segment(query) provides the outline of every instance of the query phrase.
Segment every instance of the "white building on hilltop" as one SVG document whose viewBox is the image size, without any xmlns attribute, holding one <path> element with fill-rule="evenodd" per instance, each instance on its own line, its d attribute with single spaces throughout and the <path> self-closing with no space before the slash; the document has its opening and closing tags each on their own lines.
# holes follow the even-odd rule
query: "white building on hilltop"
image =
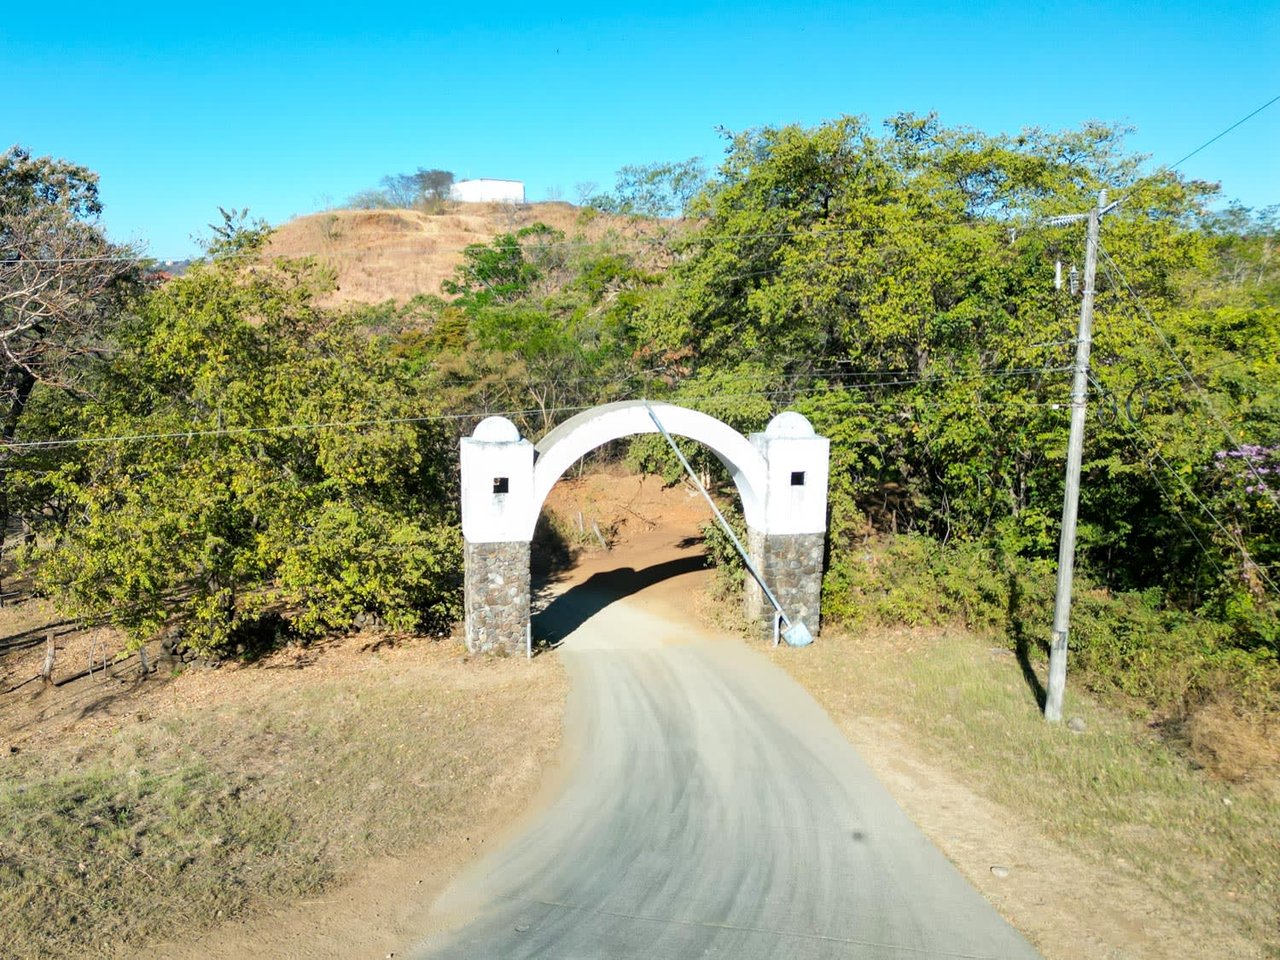
<svg viewBox="0 0 1280 960">
<path fill-rule="evenodd" d="M 500 202 L 525 204 L 525 186 L 523 181 L 513 180 L 481 178 L 458 181 L 453 184 L 450 194 L 451 199 L 462 202 Z"/>
</svg>

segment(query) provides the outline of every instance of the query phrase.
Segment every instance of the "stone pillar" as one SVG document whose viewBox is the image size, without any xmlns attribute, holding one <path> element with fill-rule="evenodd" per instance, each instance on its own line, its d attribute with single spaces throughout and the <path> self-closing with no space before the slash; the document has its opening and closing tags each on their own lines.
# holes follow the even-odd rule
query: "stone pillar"
<svg viewBox="0 0 1280 960">
<path fill-rule="evenodd" d="M 524 653 L 530 620 L 530 517 L 533 493 L 533 445 L 521 438 L 515 425 L 502 417 L 490 417 L 481 422 L 470 437 L 462 438 L 460 445 L 462 508 L 465 565 L 464 598 L 466 643 L 471 652 Z"/>
<path fill-rule="evenodd" d="M 471 652 L 508 654 L 521 653 L 526 649 L 530 619 L 530 542 L 524 541 L 471 543 L 465 543 L 465 607 L 467 647 Z"/>
<path fill-rule="evenodd" d="M 821 589 L 825 551 L 829 440 L 816 435 L 808 421 L 798 413 L 785 412 L 772 419 L 763 433 L 753 434 L 750 439 L 763 456 L 767 465 L 763 515 L 764 529 L 748 528 L 748 549 L 754 563 L 792 622 L 803 622 L 815 638 L 820 633 Z M 748 573 L 745 593 L 747 618 L 760 622 L 763 633 L 772 636 L 774 612 L 758 584 Z"/>
<path fill-rule="evenodd" d="M 825 533 L 767 535 L 751 528 L 748 532 L 749 548 L 752 558 L 791 621 L 804 623 L 815 637 L 819 635 L 820 629 L 822 576 L 824 571 Z M 762 632 L 772 637 L 774 609 L 753 577 L 747 573 L 745 594 L 747 619 L 760 622 Z"/>
</svg>

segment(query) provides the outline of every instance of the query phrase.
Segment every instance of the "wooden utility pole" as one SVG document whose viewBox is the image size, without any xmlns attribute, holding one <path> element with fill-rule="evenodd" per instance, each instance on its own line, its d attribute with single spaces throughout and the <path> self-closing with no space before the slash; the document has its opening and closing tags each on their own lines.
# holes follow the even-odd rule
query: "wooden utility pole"
<svg viewBox="0 0 1280 960">
<path fill-rule="evenodd" d="M 1050 651 L 1049 672 L 1044 714 L 1047 721 L 1056 722 L 1061 720 L 1066 677 L 1069 628 L 1079 495 L 1086 410 L 1100 220 L 1110 208 L 1106 206 L 1106 191 L 1101 191 L 1096 207 L 1087 214 L 1088 224 L 1083 294 L 1077 339 L 1072 392 L 1070 429 L 1053 625 Z M 1055 218 L 1055 222 L 1071 222 L 1070 218 Z"/>
</svg>

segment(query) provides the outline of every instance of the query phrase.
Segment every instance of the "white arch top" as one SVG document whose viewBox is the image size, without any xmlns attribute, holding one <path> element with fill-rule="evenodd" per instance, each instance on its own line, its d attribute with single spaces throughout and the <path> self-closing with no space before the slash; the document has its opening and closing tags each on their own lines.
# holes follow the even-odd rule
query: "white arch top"
<svg viewBox="0 0 1280 960">
<path fill-rule="evenodd" d="M 470 437 L 460 438 L 463 535 L 469 543 L 496 543 L 531 540 L 545 499 L 562 474 L 581 457 L 608 442 L 633 435 L 659 432 L 649 412 L 653 411 L 669 433 L 695 440 L 710 449 L 730 472 L 741 498 L 744 520 L 751 529 L 770 536 L 818 533 L 826 531 L 826 497 L 829 463 L 829 440 L 816 435 L 808 420 L 796 412 L 784 412 L 771 419 L 764 432 L 746 437 L 712 416 L 667 403 L 647 403 L 641 400 L 616 402 L 581 412 L 551 431 L 535 446 L 521 438 L 515 424 L 502 417 L 490 417 L 481 422 Z"/>
<path fill-rule="evenodd" d="M 741 497 L 745 522 L 753 528 L 764 529 L 764 512 L 768 468 L 765 458 L 749 440 L 728 425 L 703 413 L 666 403 L 639 400 L 615 402 L 590 409 L 567 420 L 545 435 L 536 445 L 532 497 L 532 512 L 527 525 L 527 534 L 531 537 L 542 505 L 553 486 L 568 468 L 584 455 L 606 443 L 632 435 L 659 432 L 649 414 L 650 407 L 670 434 L 694 440 L 707 446 L 729 470 Z"/>
</svg>

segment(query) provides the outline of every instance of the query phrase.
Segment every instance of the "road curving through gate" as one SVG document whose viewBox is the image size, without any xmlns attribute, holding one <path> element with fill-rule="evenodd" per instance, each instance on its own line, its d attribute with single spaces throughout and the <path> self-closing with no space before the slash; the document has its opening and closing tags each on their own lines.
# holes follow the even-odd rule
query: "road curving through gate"
<svg viewBox="0 0 1280 960">
<path fill-rule="evenodd" d="M 571 678 L 560 778 L 547 801 L 506 844 L 460 876 L 435 906 L 441 930 L 411 955 L 426 957 L 685 958 L 1034 958 L 1038 956 L 904 815 L 835 726 L 802 688 L 740 640 L 698 627 L 687 608 L 702 578 L 667 558 L 665 580 L 646 573 L 650 565 L 599 575 L 556 598 L 544 616 L 569 630 L 559 650 Z"/>
</svg>

